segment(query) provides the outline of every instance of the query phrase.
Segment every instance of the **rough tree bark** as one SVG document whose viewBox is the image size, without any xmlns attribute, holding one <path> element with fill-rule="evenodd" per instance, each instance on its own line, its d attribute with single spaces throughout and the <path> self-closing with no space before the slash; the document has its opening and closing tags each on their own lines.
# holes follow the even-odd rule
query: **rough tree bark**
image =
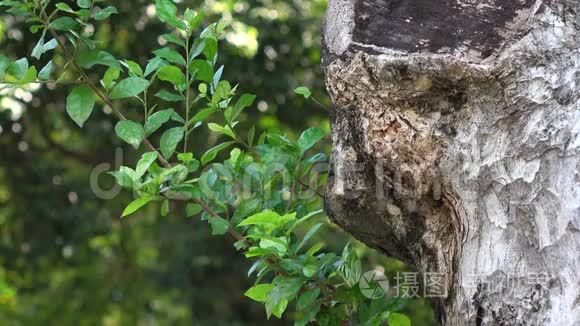
<svg viewBox="0 0 580 326">
<path fill-rule="evenodd" d="M 580 92 L 580 0 L 330 0 L 323 31 L 323 58 L 327 87 L 333 101 L 331 116 L 334 146 L 330 179 L 326 194 L 326 210 L 336 223 L 366 243 L 415 266 L 420 272 L 446 275 L 446 297 L 431 299 L 444 325 L 580 325 Z"/>
</svg>

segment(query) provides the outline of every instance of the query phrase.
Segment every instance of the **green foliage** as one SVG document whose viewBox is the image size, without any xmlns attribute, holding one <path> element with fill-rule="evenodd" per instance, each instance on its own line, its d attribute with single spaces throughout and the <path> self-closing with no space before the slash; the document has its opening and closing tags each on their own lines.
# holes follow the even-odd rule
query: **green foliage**
<svg viewBox="0 0 580 326">
<path fill-rule="evenodd" d="M 81 85 L 74 88 L 70 93 L 67 99 L 66 110 L 70 117 L 81 127 L 82 127 L 91 114 L 94 106 L 95 102 L 92 90 L 87 85 Z"/>
<path fill-rule="evenodd" d="M 295 88 L 294 92 L 297 94 L 301 95 L 305 98 L 308 99 L 311 95 L 311 91 L 307 87 L 301 86 L 296 88 Z"/>
<path fill-rule="evenodd" d="M 248 274 L 256 274 L 255 284 L 245 292 L 246 296 L 264 305 L 267 318 L 280 317 L 291 307 L 296 325 L 304 325 L 312 321 L 325 326 L 356 319 L 362 325 L 378 325 L 386 320 L 392 325 L 409 325 L 408 317 L 391 311 L 388 305 L 370 302 L 362 297 L 357 284 L 361 274 L 361 263 L 352 247 L 346 246 L 341 255 L 322 251 L 324 243 L 313 241 L 324 226 L 319 193 L 328 175 L 322 174 L 311 180 L 309 172 L 316 163 L 326 162 L 328 156 L 315 150 L 326 134 L 322 128 L 308 128 L 297 139 L 275 128 L 263 128 L 253 125 L 243 130 L 240 126 L 242 113 L 253 106 L 256 96 L 249 93 L 237 97 L 238 87 L 223 78 L 224 66 L 217 65 L 218 41 L 225 29 L 225 24 L 215 23 L 198 32 L 204 15 L 189 9 L 180 14 L 172 0 L 156 0 L 156 12 L 160 20 L 176 30 L 162 36 L 170 45 L 155 50 L 144 71 L 138 63 L 129 59 L 119 60 L 98 46 L 89 34 L 80 32 L 81 27 L 105 19 L 118 12 L 116 7 L 94 8 L 95 1 L 77 0 L 75 9 L 71 4 L 60 3 L 48 14 L 48 1 L 1 1 L 0 5 L 9 6 L 9 11 L 33 21 L 35 30 L 44 32 L 30 55 L 36 59 L 56 48 L 58 36 L 66 36 L 67 42 L 62 44 L 66 62 L 61 69 L 73 76 L 78 76 L 80 85 L 73 88 L 67 98 L 66 111 L 76 124 L 83 127 L 93 111 L 95 98 L 109 106 L 120 120 L 114 127 L 117 137 L 137 149 L 143 144 L 148 147 L 134 167 L 124 166 L 111 173 L 119 185 L 138 195 L 123 211 L 122 218 L 134 213 L 155 201 L 162 201 L 160 215 L 167 216 L 173 203 L 186 202 L 186 217 L 198 215 L 208 223 L 213 235 L 229 234 L 235 241 L 236 250 L 255 262 Z M 49 78 L 53 68 L 53 60 L 37 74 L 26 58 L 12 62 L 0 55 L 0 77 L 16 86 Z M 200 156 L 189 149 L 188 140 L 194 131 L 213 132 L 218 141 Z M 112 100 L 126 100 L 137 99 L 143 106 L 143 116 L 138 118 L 119 109 Z M 148 104 L 149 88 L 157 89 L 155 96 L 173 104 L 174 108 Z M 294 91 L 308 100 L 312 92 L 306 87 L 297 87 Z M 161 138 L 155 143 L 147 138 L 158 130 Z M 45 33 L 49 33 L 55 37 L 44 44 Z M 91 79 L 94 74 L 100 77 L 100 86 Z"/>
<path fill-rule="evenodd" d="M 148 87 L 149 83 L 148 81 L 142 78 L 138 77 L 130 77 L 121 81 L 114 86 L 111 91 L 109 95 L 110 99 L 119 99 L 137 96 L 140 94 Z"/>
</svg>

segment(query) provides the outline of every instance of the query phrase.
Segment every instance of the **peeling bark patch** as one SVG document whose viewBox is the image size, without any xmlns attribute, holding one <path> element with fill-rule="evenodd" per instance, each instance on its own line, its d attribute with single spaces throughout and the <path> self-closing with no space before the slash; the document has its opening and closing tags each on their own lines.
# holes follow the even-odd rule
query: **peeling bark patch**
<svg viewBox="0 0 580 326">
<path fill-rule="evenodd" d="M 518 25 L 513 22 L 522 20 L 517 18 L 533 6 L 535 0 L 357 0 L 355 8 L 355 26 L 353 41 L 412 53 L 425 51 L 435 53 L 439 52 L 450 53 L 457 49 L 465 48 L 479 52 L 481 59 L 486 58 L 503 45 L 510 34 L 510 29 L 518 29 Z"/>
</svg>

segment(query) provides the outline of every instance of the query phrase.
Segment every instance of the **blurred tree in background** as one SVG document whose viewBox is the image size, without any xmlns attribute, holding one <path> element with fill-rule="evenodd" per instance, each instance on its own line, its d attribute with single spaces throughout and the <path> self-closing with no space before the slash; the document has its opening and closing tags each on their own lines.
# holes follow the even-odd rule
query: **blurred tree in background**
<svg viewBox="0 0 580 326">
<path fill-rule="evenodd" d="M 114 121 L 109 108 L 99 103 L 82 133 L 65 114 L 66 88 L 56 89 L 50 85 L 37 85 L 31 89 L 0 90 L 0 325 L 135 325 L 139 324 L 184 325 L 246 325 L 266 323 L 263 308 L 242 296 L 251 283 L 244 273 L 250 268 L 228 240 L 211 236 L 203 222 L 187 217 L 183 207 L 173 207 L 170 216 L 161 217 L 154 206 L 126 219 L 118 219 L 125 204 L 130 201 L 130 195 L 114 186 L 113 178 L 103 173 L 138 160 L 137 153 L 114 137 Z M 210 1 L 180 1 L 179 6 L 195 8 L 205 6 L 209 21 L 221 19 L 229 23 L 226 36 L 220 45 L 220 62 L 225 65 L 224 77 L 243 85 L 241 90 L 255 93 L 258 99 L 243 121 L 256 122 L 263 128 L 277 127 L 294 136 L 306 127 L 316 125 L 328 129 L 327 111 L 293 94 L 292 90 L 300 84 L 312 88 L 314 97 L 328 105 L 320 67 L 319 32 L 326 1 L 316 0 L 273 0 L 251 1 L 214 0 Z M 128 0 L 115 4 L 120 12 L 96 28 L 98 40 L 116 56 L 138 58 L 143 67 L 150 55 L 149 51 L 166 42 L 156 37 L 164 32 L 165 26 L 155 19 L 155 8 L 151 1 Z M 14 17 L 0 12 L 0 53 L 13 58 L 28 56 L 38 40 Z M 377 265 L 385 266 L 389 273 L 404 269 L 403 265 L 358 245 L 369 269 Z M 433 324 L 432 311 L 418 300 L 407 309 L 416 326 Z M 352 239 L 335 227 L 332 232 L 319 234 L 329 249 L 338 252 Z M 207 135 L 195 142 L 200 151 L 218 140 Z M 124 112 L 138 112 L 139 108 L 125 107 Z M 273 319 L 268 324 L 290 324 Z"/>
</svg>

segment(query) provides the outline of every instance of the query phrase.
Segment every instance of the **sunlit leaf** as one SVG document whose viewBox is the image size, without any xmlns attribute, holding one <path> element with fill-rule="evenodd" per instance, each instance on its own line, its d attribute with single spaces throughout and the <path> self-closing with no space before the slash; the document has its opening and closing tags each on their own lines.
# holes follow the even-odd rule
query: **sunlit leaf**
<svg viewBox="0 0 580 326">
<path fill-rule="evenodd" d="M 411 326 L 411 320 L 406 315 L 399 313 L 391 312 L 389 315 L 388 320 L 389 326 Z"/>
<path fill-rule="evenodd" d="M 53 61 L 51 60 L 44 66 L 38 74 L 38 78 L 41 80 L 48 80 L 50 79 L 53 67 Z"/>
<path fill-rule="evenodd" d="M 186 62 L 184 58 L 176 51 L 168 47 L 164 47 L 164 48 L 156 50 L 153 52 L 159 57 L 167 60 L 170 62 L 175 63 L 182 66 L 185 66 Z"/>
<path fill-rule="evenodd" d="M 178 86 L 185 83 L 186 81 L 185 75 L 183 73 L 180 69 L 174 66 L 165 66 L 158 70 L 157 75 L 160 80 L 167 81 L 171 83 L 176 86 Z"/>
<path fill-rule="evenodd" d="M 136 149 L 138 148 L 140 144 L 144 137 L 144 130 L 142 126 L 138 123 L 128 120 L 119 121 L 115 127 L 115 130 L 118 137 L 132 146 Z"/>
<path fill-rule="evenodd" d="M 77 0 L 77 5 L 81 8 L 90 8 L 91 4 L 91 0 Z"/>
<path fill-rule="evenodd" d="M 267 297 L 267 294 L 274 288 L 274 284 L 259 284 L 252 287 L 245 292 L 244 295 L 258 302 L 265 302 Z"/>
<path fill-rule="evenodd" d="M 122 72 L 118 69 L 113 67 L 109 67 L 105 73 L 104 77 L 101 81 L 101 83 L 105 89 L 109 90 L 110 89 L 114 86 L 116 80 L 120 77 L 120 72 Z"/>
<path fill-rule="evenodd" d="M 134 178 L 136 179 L 140 179 L 151 165 L 157 158 L 157 152 L 145 152 L 141 157 L 141 158 L 138 162 L 135 170 L 135 174 Z"/>
<path fill-rule="evenodd" d="M 79 85 L 73 89 L 67 98 L 66 106 L 66 110 L 68 114 L 72 119 L 79 127 L 83 127 L 84 124 L 91 114 L 95 103 L 93 91 L 92 92 L 91 88 L 85 85 Z"/>
<path fill-rule="evenodd" d="M 129 77 L 117 83 L 112 89 L 109 95 L 111 99 L 119 99 L 136 96 L 141 93 L 149 86 L 149 82 L 145 79 L 138 77 Z"/>
<path fill-rule="evenodd" d="M 136 62 L 129 60 L 125 60 L 121 62 L 121 64 L 128 68 L 129 72 L 133 75 L 136 76 L 143 77 L 144 74 L 142 68 Z"/>
<path fill-rule="evenodd" d="M 156 112 L 149 117 L 146 122 L 145 127 L 145 131 L 146 135 L 149 135 L 161 127 L 162 124 L 166 123 L 174 112 L 173 109 L 166 109 L 168 110 L 163 110 Z"/>
<path fill-rule="evenodd" d="M 25 75 L 27 71 L 29 68 L 29 64 L 27 59 L 26 58 L 22 58 L 9 64 L 6 69 L 6 73 L 12 76 L 18 80 L 22 79 Z"/>
<path fill-rule="evenodd" d="M 205 60 L 197 59 L 196 60 L 192 60 L 189 66 L 189 69 L 192 73 L 195 72 L 195 79 L 211 83 L 212 81 L 213 72 L 211 64 Z"/>
<path fill-rule="evenodd" d="M 160 143 L 160 148 L 162 153 L 165 158 L 169 159 L 174 153 L 177 146 L 182 140 L 184 136 L 184 131 L 183 127 L 175 127 L 165 131 L 161 138 Z"/>
<path fill-rule="evenodd" d="M 170 0 L 156 0 L 156 9 L 157 15 L 160 20 L 176 28 L 184 30 L 186 29 L 186 25 L 181 21 L 177 20 L 177 8 L 175 4 Z"/>
<path fill-rule="evenodd" d="M 305 98 L 308 99 L 311 95 L 311 91 L 307 87 L 301 86 L 296 88 L 295 88 L 294 92 L 297 94 L 301 95 Z"/>
<path fill-rule="evenodd" d="M 313 127 L 315 128 L 310 128 L 303 132 L 298 141 L 298 144 L 302 153 L 306 152 L 309 149 L 313 146 L 325 136 L 325 131 L 319 128 Z"/>
<path fill-rule="evenodd" d="M 157 199 L 156 197 L 142 197 L 135 200 L 128 205 L 123 212 L 121 217 L 124 217 L 131 214 L 135 212 L 150 202 Z"/>
</svg>

